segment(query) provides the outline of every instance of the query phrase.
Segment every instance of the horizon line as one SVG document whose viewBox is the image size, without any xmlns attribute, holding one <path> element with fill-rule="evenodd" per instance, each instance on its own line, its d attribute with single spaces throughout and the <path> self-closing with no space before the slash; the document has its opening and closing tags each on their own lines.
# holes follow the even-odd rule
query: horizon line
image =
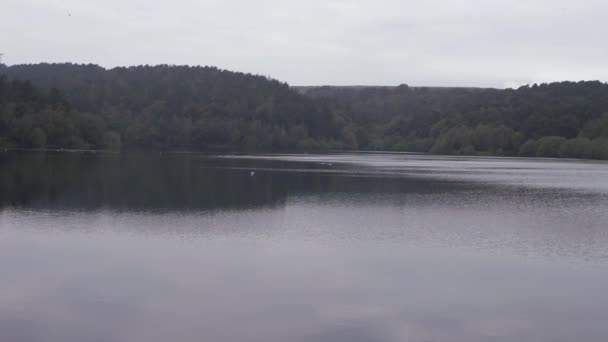
<svg viewBox="0 0 608 342">
<path fill-rule="evenodd" d="M 407 83 L 391 84 L 322 84 L 302 85 L 292 84 L 286 81 L 264 74 L 225 68 L 213 65 L 197 64 L 174 64 L 168 63 L 142 64 L 107 66 L 91 62 L 67 62 L 37 62 L 8 64 L 4 63 L 0 63 L 0 67 L 4 67 L 9 68 L 17 66 L 50 65 L 60 65 L 95 66 L 103 69 L 107 71 L 120 68 L 149 67 L 156 67 L 163 66 L 174 67 L 207 68 L 213 68 L 224 71 L 262 77 L 284 83 L 293 88 L 319 88 L 324 87 L 347 88 L 396 88 L 400 86 L 405 85 L 410 88 L 435 89 L 458 89 L 499 90 L 518 89 L 522 87 L 567 82 L 575 83 L 586 82 L 597 82 L 608 85 L 608 81 L 604 81 L 597 79 L 584 79 L 574 80 L 566 79 L 558 81 L 548 81 L 524 82 L 516 87 L 506 86 L 478 86 L 456 85 L 411 85 Z"/>
</svg>

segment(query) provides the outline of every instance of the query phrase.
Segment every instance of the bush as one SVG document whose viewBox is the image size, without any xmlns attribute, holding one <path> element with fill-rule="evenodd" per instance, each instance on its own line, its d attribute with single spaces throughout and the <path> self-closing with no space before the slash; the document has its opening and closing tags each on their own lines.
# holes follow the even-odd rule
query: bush
<svg viewBox="0 0 608 342">
<path fill-rule="evenodd" d="M 121 146 L 121 138 L 119 133 L 113 131 L 109 131 L 104 133 L 102 139 L 104 148 L 112 150 L 120 150 Z"/>
<path fill-rule="evenodd" d="M 32 130 L 30 138 L 30 143 L 31 147 L 36 148 L 43 148 L 45 147 L 47 142 L 47 138 L 46 134 L 42 129 L 37 127 Z"/>
<path fill-rule="evenodd" d="M 560 150 L 560 156 L 567 158 L 592 158 L 592 144 L 590 140 L 586 138 L 574 138 L 576 139 L 571 139 L 562 144 Z"/>
<path fill-rule="evenodd" d="M 470 145 L 463 146 L 458 152 L 459 155 L 476 155 L 476 151 L 474 147 L 473 146 L 469 144 Z"/>
<path fill-rule="evenodd" d="M 597 159 L 608 159 L 608 138 L 597 138 L 592 141 L 592 158 Z"/>
<path fill-rule="evenodd" d="M 392 146 L 392 150 L 396 151 L 405 152 L 409 152 L 410 150 L 410 144 L 405 141 L 401 141 Z"/>
<path fill-rule="evenodd" d="M 384 140 L 381 138 L 375 138 L 370 142 L 369 147 L 371 150 L 382 151 L 380 150 L 385 150 L 386 148 Z"/>
<path fill-rule="evenodd" d="M 519 151 L 519 155 L 522 156 L 527 157 L 531 157 L 536 156 L 536 152 L 538 147 L 538 142 L 534 140 L 528 140 L 527 142 L 520 146 Z"/>
<path fill-rule="evenodd" d="M 243 140 L 243 141 L 242 145 L 245 150 L 255 150 L 259 148 L 260 144 L 259 140 L 256 136 L 248 135 Z"/>
<path fill-rule="evenodd" d="M 427 152 L 431 149 L 433 142 L 433 140 L 429 138 L 425 138 L 427 139 L 416 139 L 414 145 L 414 152 Z"/>
<path fill-rule="evenodd" d="M 542 137 L 544 138 L 539 139 L 536 154 L 536 156 L 541 157 L 553 157 L 555 158 L 560 156 L 560 150 L 562 145 L 566 142 L 566 138 L 555 136 Z"/>
<path fill-rule="evenodd" d="M 305 139 L 298 141 L 296 145 L 296 149 L 303 151 L 307 151 L 314 150 L 319 148 L 319 146 L 317 142 L 311 138 L 305 138 Z"/>
</svg>

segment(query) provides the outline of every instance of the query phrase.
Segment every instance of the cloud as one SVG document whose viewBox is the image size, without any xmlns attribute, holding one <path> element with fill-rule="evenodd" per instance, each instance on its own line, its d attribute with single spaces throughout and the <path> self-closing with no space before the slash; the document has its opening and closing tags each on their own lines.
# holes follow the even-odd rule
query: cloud
<svg viewBox="0 0 608 342">
<path fill-rule="evenodd" d="M 401 0 L 321 0 L 299 1 L 271 0 L 178 0 L 152 3 L 141 0 L 80 1 L 76 0 L 4 0 L 0 30 L 6 34 L 0 35 L 0 50 L 6 53 L 5 61 L 11 64 L 45 61 L 93 62 L 106 66 L 165 63 L 214 65 L 224 68 L 273 76 L 293 84 L 386 84 L 492 86 L 561 80 L 598 79 L 608 81 L 608 69 L 604 62 L 608 52 L 604 39 L 608 24 L 602 17 L 608 10 L 608 2 L 592 0 L 576 2 L 561 0 L 518 1 L 514 0 L 431 0 L 427 1 Z"/>
</svg>

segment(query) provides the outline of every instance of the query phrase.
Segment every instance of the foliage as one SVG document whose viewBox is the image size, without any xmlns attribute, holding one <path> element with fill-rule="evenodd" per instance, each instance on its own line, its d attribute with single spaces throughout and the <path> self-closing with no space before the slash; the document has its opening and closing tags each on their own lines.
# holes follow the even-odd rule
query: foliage
<svg viewBox="0 0 608 342">
<path fill-rule="evenodd" d="M 608 159 L 608 85 L 600 82 L 566 82 L 526 86 L 516 89 L 441 88 L 389 87 L 290 87 L 286 84 L 266 77 L 232 72 L 211 67 L 170 66 L 166 65 L 107 69 L 94 65 L 56 64 L 2 66 L 0 80 L 0 147 L 106 149 L 142 148 L 196 150 L 224 149 L 237 150 L 302 150 L 345 149 L 388 150 L 450 154 L 531 156 Z"/>
<path fill-rule="evenodd" d="M 345 147 L 357 148 L 349 117 L 335 108 L 327 101 L 318 101 L 295 92 L 286 84 L 265 77 L 226 71 L 211 67 L 161 66 L 142 66 L 107 70 L 94 65 L 54 64 L 14 65 L 4 70 L 10 79 L 29 79 L 43 90 L 35 90 L 28 81 L 29 91 L 53 103 L 70 104 L 69 108 L 51 108 L 43 115 L 27 112 L 35 118 L 26 122 L 11 122 L 11 128 L 21 127 L 26 137 L 37 126 L 48 138 L 47 147 L 108 148 L 129 147 L 171 149 L 212 149 L 216 148 L 258 150 L 308 148 L 316 148 L 327 141 L 344 139 Z M 30 140 L 16 136 L 10 138 L 12 146 L 33 147 Z M 7 106 L 30 101 L 24 98 L 12 96 Z M 2 85 L 11 88 L 13 83 L 4 78 Z M 3 110 L 2 117 L 11 117 L 12 111 Z M 42 120 L 50 120 L 48 128 L 38 123 Z M 65 141 L 59 141 L 57 136 L 63 136 Z M 316 143 L 308 144 L 309 139 Z M 61 124 L 66 127 L 54 127 Z"/>
<path fill-rule="evenodd" d="M 604 138 L 608 138 L 608 113 L 608 89 L 608 84 L 592 81 L 588 82 L 565 82 L 525 86 L 518 89 L 440 88 L 410 87 L 403 85 L 396 87 L 296 87 L 300 92 L 317 99 L 331 99 L 350 113 L 354 125 L 367 129 L 370 138 L 366 142 L 360 141 L 360 148 L 396 150 L 450 154 L 511 155 L 551 157 L 603 158 Z M 590 152 L 590 145 L 595 146 L 594 153 Z"/>
<path fill-rule="evenodd" d="M 540 157 L 553 157 L 555 158 L 560 156 L 560 152 L 562 145 L 566 142 L 566 138 L 555 136 L 551 136 L 547 137 L 544 137 L 538 140 L 538 145 L 536 155 Z"/>
<path fill-rule="evenodd" d="M 564 142 L 561 146 L 559 156 L 567 158 L 592 158 L 592 142 L 588 138 L 582 137 L 578 137 L 580 138 L 571 139 Z"/>
</svg>

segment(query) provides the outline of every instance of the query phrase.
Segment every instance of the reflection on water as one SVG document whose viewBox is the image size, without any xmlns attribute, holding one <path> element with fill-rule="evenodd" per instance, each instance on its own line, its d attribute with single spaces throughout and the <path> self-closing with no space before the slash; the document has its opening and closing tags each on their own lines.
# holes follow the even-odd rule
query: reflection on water
<svg viewBox="0 0 608 342">
<path fill-rule="evenodd" d="M 0 269 L 4 273 L 0 288 L 0 340 L 19 341 L 549 341 L 605 341 L 608 335 L 603 319 L 608 313 L 608 204 L 608 163 L 498 158 L 465 158 L 394 154 L 216 156 L 177 154 L 122 154 L 0 153 Z"/>
</svg>

